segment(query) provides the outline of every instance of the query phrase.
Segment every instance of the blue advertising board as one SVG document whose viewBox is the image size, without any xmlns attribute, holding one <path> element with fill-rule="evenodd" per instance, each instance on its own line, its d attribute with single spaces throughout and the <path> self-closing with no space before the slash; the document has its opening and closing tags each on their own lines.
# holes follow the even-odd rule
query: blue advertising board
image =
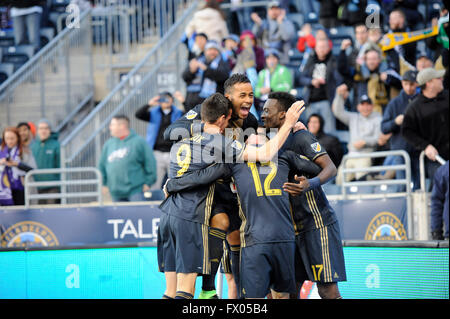
<svg viewBox="0 0 450 319">
<path fill-rule="evenodd" d="M 80 207 L 59 207 L 55 208 L 4 210 L 0 212 L 0 247 L 19 247 L 60 246 L 94 244 L 118 244 L 123 243 L 156 242 L 158 225 L 161 213 L 157 205 L 153 204 L 137 205 L 88 206 Z M 407 219 L 405 198 L 389 198 L 387 199 L 343 200 L 329 202 L 336 212 L 339 223 L 343 240 L 406 240 Z"/>
</svg>

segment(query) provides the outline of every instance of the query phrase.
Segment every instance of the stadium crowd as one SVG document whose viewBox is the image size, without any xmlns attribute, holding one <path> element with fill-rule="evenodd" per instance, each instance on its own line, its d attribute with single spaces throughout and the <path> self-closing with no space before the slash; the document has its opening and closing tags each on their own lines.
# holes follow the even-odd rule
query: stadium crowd
<svg viewBox="0 0 450 319">
<path fill-rule="evenodd" d="M 178 118 L 216 92 L 223 93 L 225 80 L 232 74 L 245 73 L 250 80 L 254 91 L 254 102 L 250 110 L 262 126 L 261 115 L 263 106 L 270 92 L 289 92 L 306 102 L 308 107 L 300 119 L 328 151 L 336 167 L 340 167 L 343 154 L 385 150 L 405 150 L 411 158 L 413 190 L 419 187 L 419 154 L 425 150 L 427 173 L 432 190 L 434 173 L 440 166 L 436 160 L 437 155 L 449 161 L 449 137 L 447 131 L 436 128 L 448 127 L 448 10 L 441 1 L 421 2 L 417 0 L 321 1 L 317 19 L 310 19 L 307 11 L 300 20 L 296 6 L 300 1 L 272 1 L 265 7 L 240 7 L 233 4 L 251 3 L 251 0 L 226 1 L 208 0 L 195 14 L 187 26 L 183 40 L 190 52 L 181 76 L 186 85 L 186 96 L 178 92 L 164 92 L 150 99 L 148 105 L 136 106 L 136 117 L 149 122 L 146 139 L 152 157 L 155 161 L 156 178 L 151 178 L 153 185 L 139 186 L 125 191 L 126 199 L 135 192 L 161 189 L 168 170 L 167 157 L 170 147 L 163 139 L 164 130 Z M 23 205 L 23 177 L 28 170 L 35 168 L 59 168 L 59 146 L 56 132 L 51 132 L 51 124 L 43 118 L 35 123 L 27 122 L 3 129 L 0 154 L 1 182 L 0 205 Z M 44 20 L 52 1 L 13 1 L 11 14 L 15 45 L 28 41 L 37 51 L 41 45 L 35 33 L 40 17 Z M 438 25 L 438 35 L 382 51 L 380 45 L 384 35 L 395 32 L 419 31 Z M 379 174 L 356 174 L 345 178 L 365 180 L 393 178 L 403 179 L 405 174 L 386 171 Z M 369 158 L 349 160 L 346 167 L 360 168 L 376 164 Z M 401 155 L 380 159 L 384 165 L 403 164 Z M 219 5 L 231 2 L 231 9 L 223 11 Z M 58 192 L 57 188 L 39 190 L 39 192 Z M 59 179 L 58 175 L 43 177 L 49 180 Z M 339 174 L 334 183 L 340 184 L 343 177 Z M 182 110 L 176 107 L 175 99 L 183 106 Z M 419 11 L 420 3 L 426 7 L 426 11 Z"/>
</svg>

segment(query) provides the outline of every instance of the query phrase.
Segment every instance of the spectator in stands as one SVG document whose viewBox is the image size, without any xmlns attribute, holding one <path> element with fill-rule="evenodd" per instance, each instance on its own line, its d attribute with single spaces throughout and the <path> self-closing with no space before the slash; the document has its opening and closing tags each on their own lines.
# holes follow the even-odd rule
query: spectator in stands
<svg viewBox="0 0 450 319">
<path fill-rule="evenodd" d="M 104 188 L 102 189 L 105 195 L 108 190 L 114 202 L 125 201 L 141 201 L 145 200 L 144 193 L 150 191 L 150 186 L 154 184 L 156 180 L 156 165 L 152 150 L 143 138 L 138 135 L 130 128 L 128 117 L 121 115 L 117 115 L 112 118 L 109 126 L 111 138 L 105 142 L 98 166 L 102 174 Z"/>
<path fill-rule="evenodd" d="M 52 132 L 50 122 L 46 119 L 42 119 L 38 122 L 37 129 L 37 135 L 35 141 L 31 146 L 32 153 L 36 161 L 37 169 L 60 168 L 60 145 L 58 141 L 58 133 Z M 34 176 L 35 181 L 56 181 L 60 180 L 60 174 L 39 174 Z M 60 193 L 60 186 L 42 186 L 37 189 L 39 194 L 45 194 Z M 60 203 L 60 199 L 41 199 L 37 201 L 40 204 L 55 204 Z"/>
<path fill-rule="evenodd" d="M 447 130 L 449 126 L 449 95 L 448 90 L 444 90 L 443 83 L 443 78 L 445 70 L 438 71 L 432 68 L 427 68 L 420 71 L 417 76 L 417 81 L 421 91 L 415 99 L 409 104 L 404 117 L 401 131 L 404 138 L 419 151 L 424 151 L 427 159 L 425 162 L 427 174 L 432 184 L 434 173 L 440 164 L 436 160 L 437 154 L 446 160 L 449 160 L 449 136 Z"/>
<path fill-rule="evenodd" d="M 332 54 L 328 39 L 317 39 L 314 50 L 314 54 L 310 55 L 303 70 L 300 74 L 299 82 L 304 88 L 303 97 L 308 106 L 300 118 L 307 119 L 313 113 L 318 113 L 322 115 L 325 121 L 324 132 L 331 134 L 336 130 L 336 122 L 331 110 L 330 101 L 333 100 L 336 87 L 341 80 L 336 70 L 337 66 L 336 58 Z"/>
<path fill-rule="evenodd" d="M 319 23 L 324 27 L 328 29 L 334 27 L 338 25 L 337 17 L 338 7 L 338 1 L 322 0 L 317 0 L 320 2 L 319 17 Z"/>
<path fill-rule="evenodd" d="M 17 126 L 17 128 L 21 138 L 21 142 L 23 146 L 23 147 L 30 148 L 31 146 L 34 142 L 34 138 L 33 133 L 32 133 L 30 124 L 26 122 L 20 122 Z"/>
<path fill-rule="evenodd" d="M 223 39 L 222 44 L 223 45 L 222 54 L 223 59 L 228 62 L 231 70 L 233 69 L 236 63 L 237 56 L 237 52 L 239 45 L 240 41 L 240 37 L 234 34 L 229 35 Z"/>
<path fill-rule="evenodd" d="M 258 78 L 258 72 L 256 66 L 256 56 L 255 51 L 253 45 L 253 41 L 250 36 L 245 36 L 241 42 L 241 46 L 238 52 L 239 52 L 237 56 L 236 63 L 231 73 L 234 74 L 238 73 L 242 73 L 246 74 L 249 79 L 251 83 L 253 88 L 255 88 L 257 84 Z"/>
<path fill-rule="evenodd" d="M 381 124 L 381 130 L 383 134 L 392 134 L 390 141 L 390 150 L 404 150 L 408 152 L 411 160 L 411 170 L 413 186 L 413 191 L 419 187 L 419 153 L 415 150 L 414 146 L 408 143 L 401 134 L 401 127 L 403 122 L 405 111 L 408 106 L 417 95 L 417 83 L 416 78 L 417 72 L 411 70 L 404 73 L 402 80 L 402 86 L 403 88 L 399 95 L 389 102 L 384 112 Z M 393 156 L 395 157 L 391 163 L 393 165 L 399 165 L 404 164 L 403 157 L 401 156 Z M 396 179 L 405 179 L 405 172 L 402 170 L 398 170 L 396 173 Z"/>
<path fill-rule="evenodd" d="M 23 151 L 20 136 L 16 127 L 8 127 L 3 131 L 0 152 L 0 206 L 15 205 L 24 205 L 25 201 L 24 194 L 24 177 L 26 173 L 36 167 L 33 156 L 29 151 L 25 152 Z"/>
<path fill-rule="evenodd" d="M 15 45 L 28 44 L 32 45 L 36 53 L 40 48 L 40 32 L 41 16 L 43 12 L 43 8 L 46 4 L 46 0 L 18 0 L 14 1 L 7 1 L 6 5 L 10 4 L 12 5 L 10 13 L 13 20 L 13 26 L 15 42 Z"/>
<path fill-rule="evenodd" d="M 449 161 L 446 161 L 445 165 L 438 168 L 434 176 L 434 181 L 431 196 L 431 234 L 433 240 L 449 240 Z"/>
<path fill-rule="evenodd" d="M 389 15 L 389 33 L 394 32 L 407 32 L 411 31 L 406 22 L 406 17 L 404 12 L 400 9 L 394 9 Z M 414 65 L 416 61 L 416 50 L 417 42 L 413 42 L 406 44 L 395 47 L 395 51 L 406 60 L 409 64 Z"/>
<path fill-rule="evenodd" d="M 156 161 L 156 167 L 157 171 L 156 182 L 151 186 L 151 190 L 155 190 L 162 189 L 162 183 L 165 176 L 168 172 L 170 161 L 170 150 L 172 143 L 169 141 L 164 140 L 163 133 L 167 127 L 183 115 L 183 112 L 174 106 L 174 98 L 170 92 L 163 92 L 158 95 L 150 99 L 148 103 L 137 110 L 135 114 L 136 118 L 148 122 L 146 139 L 147 143 L 152 150 Z"/>
<path fill-rule="evenodd" d="M 194 41 L 191 47 L 190 48 L 188 44 L 188 61 L 189 61 L 194 58 L 198 58 L 203 55 L 204 55 L 204 49 L 208 39 L 207 35 L 204 33 L 197 33 L 195 36 Z"/>
<path fill-rule="evenodd" d="M 220 8 L 219 1 L 215 0 L 208 0 L 202 9 L 194 13 L 193 17 L 187 25 L 185 31 L 185 33 L 188 38 L 195 33 L 205 33 L 209 40 L 216 41 L 217 43 L 221 43 L 222 39 L 228 36 L 229 32 L 227 27 L 225 14 L 223 12 Z"/>
<path fill-rule="evenodd" d="M 418 9 L 419 0 L 394 0 L 392 1 L 383 1 L 384 12 L 390 13 L 394 10 L 401 10 L 404 14 L 406 18 L 406 23 L 408 27 L 412 30 L 416 30 L 415 26 L 419 23 L 423 21 L 423 18 Z"/>
<path fill-rule="evenodd" d="M 280 53 L 275 49 L 265 49 L 266 64 L 266 68 L 258 73 L 258 81 L 254 91 L 255 98 L 259 100 L 260 104 L 257 108 L 258 111 L 262 110 L 262 106 L 268 98 L 269 93 L 277 91 L 288 92 L 292 89 L 293 81 L 292 75 L 289 69 L 285 66 L 280 63 Z"/>
<path fill-rule="evenodd" d="M 429 59 L 426 55 L 422 55 L 417 58 L 415 66 L 416 66 L 417 71 L 420 71 L 426 68 L 431 68 L 433 67 L 433 63 L 431 59 Z"/>
<path fill-rule="evenodd" d="M 271 1 L 268 5 L 267 14 L 267 18 L 262 20 L 256 12 L 251 14 L 251 18 L 254 22 L 253 31 L 256 37 L 260 42 L 263 49 L 265 50 L 271 48 L 277 49 L 280 53 L 280 63 L 285 65 L 285 64 L 289 63 L 289 51 L 291 48 L 291 44 L 292 40 L 295 36 L 295 29 L 294 25 L 286 16 L 286 11 L 280 7 L 280 3 L 277 1 Z"/>
<path fill-rule="evenodd" d="M 264 49 L 257 45 L 257 42 L 254 34 L 249 30 L 243 30 L 245 31 L 241 32 L 240 39 L 240 45 L 237 51 L 238 56 L 241 52 L 241 51 L 245 50 L 247 41 L 246 40 L 248 37 L 251 41 L 252 46 L 255 56 L 256 69 L 258 73 L 259 72 L 264 69 L 265 65 L 265 62 Z"/>
<path fill-rule="evenodd" d="M 323 130 L 324 124 L 324 119 L 320 114 L 314 113 L 308 117 L 307 125 L 308 131 L 314 135 L 322 146 L 324 147 L 336 167 L 339 167 L 344 153 L 341 143 L 338 138 L 330 134 L 326 134 Z"/>
<path fill-rule="evenodd" d="M 374 151 L 378 143 L 381 132 L 380 133 L 381 115 L 377 112 L 373 112 L 374 106 L 370 98 L 366 95 L 362 95 L 359 100 L 357 107 L 358 112 L 352 112 L 345 110 L 344 105 L 345 101 L 348 97 L 349 93 L 348 88 L 345 83 L 337 87 L 335 96 L 332 105 L 332 109 L 334 114 L 338 119 L 349 127 L 349 141 L 347 146 L 349 153 L 369 153 Z M 346 168 L 363 168 L 371 166 L 371 157 L 357 158 L 347 160 L 346 164 Z M 346 174 L 345 179 L 348 182 L 354 178 L 358 179 L 365 175 L 364 171 L 353 174 Z M 343 180 L 342 167 L 342 163 L 338 169 L 336 183 L 341 184 Z"/>
<path fill-rule="evenodd" d="M 205 55 L 198 58 L 191 59 L 187 67 L 182 74 L 182 78 L 186 83 L 187 87 L 186 99 L 184 103 L 186 113 L 212 94 L 218 92 L 223 94 L 224 92 L 223 84 L 229 76 L 230 72 L 229 64 L 222 59 L 220 46 L 215 41 L 209 41 L 205 46 Z"/>
<path fill-rule="evenodd" d="M 355 24 L 365 23 L 367 15 L 366 13 L 366 9 L 368 2 L 367 0 L 343 0 L 339 2 L 339 7 L 337 11 L 337 16 L 339 21 L 344 25 L 354 26 Z"/>
<path fill-rule="evenodd" d="M 401 88 L 401 79 L 397 71 L 384 60 L 382 60 L 381 51 L 376 47 L 371 47 L 364 53 L 364 63 L 357 71 L 354 77 L 354 89 L 356 94 L 362 95 L 367 94 L 373 102 L 376 112 L 382 114 L 385 107 L 391 98 L 396 96 Z"/>
<path fill-rule="evenodd" d="M 315 45 L 315 38 L 312 32 L 312 28 L 310 24 L 309 23 L 305 23 L 302 27 L 299 33 L 299 37 L 297 41 L 297 45 L 296 46 L 299 51 L 300 52 L 304 53 L 305 51 L 314 49 Z"/>
<path fill-rule="evenodd" d="M 355 42 L 352 47 L 352 39 L 343 39 L 341 43 L 341 50 L 338 57 L 337 64 L 338 69 L 340 73 L 344 76 L 346 80 L 351 80 L 353 74 L 357 64 L 360 66 L 364 63 L 364 54 L 366 47 L 365 45 L 368 41 L 369 37 L 369 32 L 367 27 L 363 24 L 358 24 L 354 26 L 355 38 Z M 351 52 L 347 57 L 347 49 L 351 47 Z"/>
</svg>

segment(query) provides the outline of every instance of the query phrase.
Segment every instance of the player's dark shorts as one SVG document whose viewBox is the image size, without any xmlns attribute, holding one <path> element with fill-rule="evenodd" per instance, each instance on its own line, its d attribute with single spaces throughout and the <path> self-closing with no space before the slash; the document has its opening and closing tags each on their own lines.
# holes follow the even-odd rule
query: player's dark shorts
<svg viewBox="0 0 450 319">
<path fill-rule="evenodd" d="M 157 250 L 159 271 L 164 272 L 191 273 L 197 273 L 210 274 L 210 268 L 208 246 L 208 226 L 198 223 L 179 218 L 163 213 L 161 216 L 158 231 L 157 246 Z"/>
<path fill-rule="evenodd" d="M 343 281 L 346 281 L 345 263 L 338 221 L 323 227 L 299 233 L 296 237 L 295 266 L 295 273 L 296 281 L 299 282 L 306 280 L 323 283 Z"/>
<path fill-rule="evenodd" d="M 244 298 L 264 298 L 272 289 L 277 292 L 295 293 L 295 271 L 294 266 L 295 246 L 295 242 L 283 242 L 279 243 L 263 243 L 241 248 L 240 279 L 240 284 Z"/>
</svg>

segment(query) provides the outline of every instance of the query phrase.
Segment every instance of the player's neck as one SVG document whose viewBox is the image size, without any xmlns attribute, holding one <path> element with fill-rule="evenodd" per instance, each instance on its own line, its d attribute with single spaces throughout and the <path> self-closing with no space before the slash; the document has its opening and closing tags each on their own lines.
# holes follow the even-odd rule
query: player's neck
<svg viewBox="0 0 450 319">
<path fill-rule="evenodd" d="M 208 133 L 209 134 L 220 134 L 221 132 L 221 131 L 220 127 L 214 124 L 209 123 L 205 123 L 204 128 L 204 132 Z"/>
</svg>

